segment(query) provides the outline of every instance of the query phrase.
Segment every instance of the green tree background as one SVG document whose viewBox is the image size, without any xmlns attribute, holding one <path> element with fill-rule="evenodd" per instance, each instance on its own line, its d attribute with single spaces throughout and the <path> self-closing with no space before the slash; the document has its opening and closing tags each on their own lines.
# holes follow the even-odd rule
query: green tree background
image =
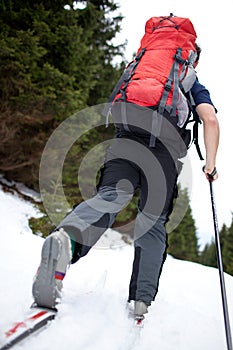
<svg viewBox="0 0 233 350">
<path fill-rule="evenodd" d="M 181 213 L 185 213 L 185 214 L 182 220 L 168 236 L 168 251 L 173 257 L 185 260 L 188 260 L 198 262 L 198 250 L 199 250 L 195 224 L 192 214 L 188 192 L 187 188 L 182 189 L 179 185 L 179 200 L 176 205 L 177 207 L 173 212 L 171 216 L 171 222 L 177 218 L 172 215 L 180 217 Z M 168 230 L 169 228 L 169 222 L 168 224 Z"/>
<path fill-rule="evenodd" d="M 231 274 L 229 275 L 233 275 L 233 215 L 232 217 L 232 221 L 230 226 L 228 227 L 224 224 L 221 229 L 220 232 L 220 243 L 222 255 L 223 264 L 223 268 L 225 272 Z M 210 244 L 206 244 L 206 245 L 203 251 L 200 255 L 200 262 L 205 265 L 215 267 L 217 267 L 216 251 L 216 247 L 214 239 Z"/>
<path fill-rule="evenodd" d="M 1 119 L 0 137 L 1 141 L 0 162 L 0 169 L 7 177 L 22 182 L 32 188 L 38 188 L 38 170 L 42 152 L 48 138 L 57 125 L 73 113 L 90 105 L 106 102 L 116 80 L 121 72 L 122 68 L 113 64 L 113 58 L 117 55 L 122 56 L 124 45 L 113 46 L 112 40 L 119 31 L 122 17 L 117 12 L 118 6 L 112 1 L 105 0 L 99 1 L 87 1 L 84 10 L 75 9 L 72 2 L 59 0 L 52 1 L 8 0 L 0 0 L 0 111 Z M 87 144 L 98 135 L 90 135 L 82 142 Z M 80 145 L 75 152 L 82 157 L 83 149 Z M 69 5 L 69 9 L 65 9 L 65 5 Z M 113 131 L 109 129 L 106 134 Z"/>
</svg>

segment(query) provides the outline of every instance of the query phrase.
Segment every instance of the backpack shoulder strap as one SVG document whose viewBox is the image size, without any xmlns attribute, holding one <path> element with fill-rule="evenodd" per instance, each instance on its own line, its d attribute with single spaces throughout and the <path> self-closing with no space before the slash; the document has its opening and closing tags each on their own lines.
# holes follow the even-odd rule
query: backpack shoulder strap
<svg viewBox="0 0 233 350">
<path fill-rule="evenodd" d="M 116 84 L 109 98 L 108 102 L 105 107 L 102 113 L 102 115 L 106 117 L 106 125 L 108 125 L 108 118 L 112 104 L 116 96 L 119 91 L 123 92 L 123 101 L 125 96 L 125 91 L 131 78 L 135 71 L 139 63 L 141 58 L 147 49 L 143 48 L 142 48 L 133 61 L 128 64 L 128 65 L 122 74 L 120 78 Z M 122 87 L 123 83 L 125 85 Z"/>
</svg>

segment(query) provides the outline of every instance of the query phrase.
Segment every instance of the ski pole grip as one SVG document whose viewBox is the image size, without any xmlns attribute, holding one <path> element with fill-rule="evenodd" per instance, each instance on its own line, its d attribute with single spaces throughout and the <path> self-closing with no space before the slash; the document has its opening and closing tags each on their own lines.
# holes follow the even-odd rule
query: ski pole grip
<svg viewBox="0 0 233 350">
<path fill-rule="evenodd" d="M 214 176 L 217 174 L 217 170 L 215 166 L 213 170 L 211 173 L 207 173 L 209 180 L 212 181 Z M 203 171 L 204 173 L 205 171 L 205 167 L 204 165 L 202 169 Z"/>
</svg>

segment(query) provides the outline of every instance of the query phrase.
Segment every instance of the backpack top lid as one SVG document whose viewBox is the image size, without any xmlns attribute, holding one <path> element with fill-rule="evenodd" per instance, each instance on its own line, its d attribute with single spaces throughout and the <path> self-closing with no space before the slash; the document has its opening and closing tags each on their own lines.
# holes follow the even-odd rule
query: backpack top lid
<svg viewBox="0 0 233 350">
<path fill-rule="evenodd" d="M 170 16 L 166 16 L 154 17 L 150 18 L 146 23 L 145 28 L 145 33 L 141 41 L 140 47 L 138 51 L 145 47 L 148 49 L 154 49 L 158 48 L 160 49 L 173 48 L 175 49 L 179 46 L 185 49 L 191 49 L 196 50 L 195 46 L 195 42 L 197 37 L 194 27 L 192 23 L 188 18 L 176 17 L 171 14 Z"/>
</svg>

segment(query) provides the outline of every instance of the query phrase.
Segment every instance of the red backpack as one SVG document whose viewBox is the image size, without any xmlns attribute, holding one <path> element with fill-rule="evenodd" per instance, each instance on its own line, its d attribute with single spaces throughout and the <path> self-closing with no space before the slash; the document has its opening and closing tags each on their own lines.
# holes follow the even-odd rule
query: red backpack
<svg viewBox="0 0 233 350">
<path fill-rule="evenodd" d="M 178 121 L 177 125 L 181 128 L 185 127 L 190 116 L 190 106 L 185 95 L 192 87 L 196 79 L 196 75 L 195 70 L 197 54 L 196 49 L 196 33 L 191 21 L 187 18 L 176 17 L 171 14 L 169 16 L 153 17 L 146 22 L 145 33 L 141 40 L 141 44 L 133 61 L 129 63 L 115 87 L 110 97 L 109 102 L 106 107 L 104 113 L 107 116 L 115 102 L 126 102 L 133 103 L 137 105 L 152 108 L 156 108 L 161 115 L 168 112 L 171 117 L 178 116 Z"/>
</svg>

